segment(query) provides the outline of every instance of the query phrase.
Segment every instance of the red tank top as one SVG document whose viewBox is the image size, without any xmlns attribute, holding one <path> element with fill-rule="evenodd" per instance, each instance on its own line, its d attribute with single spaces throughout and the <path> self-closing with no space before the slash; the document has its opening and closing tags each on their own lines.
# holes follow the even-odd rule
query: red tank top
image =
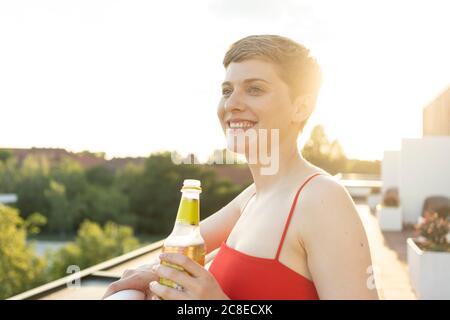
<svg viewBox="0 0 450 320">
<path fill-rule="evenodd" d="M 313 282 L 281 263 L 279 258 L 282 247 L 300 192 L 307 183 L 316 176 L 323 173 L 316 173 L 309 177 L 301 186 L 296 194 L 291 207 L 278 248 L 275 259 L 255 257 L 246 254 L 229 247 L 224 240 L 209 269 L 220 285 L 225 294 L 232 300 L 318 300 L 319 298 Z M 255 193 L 247 202 L 246 206 Z"/>
</svg>

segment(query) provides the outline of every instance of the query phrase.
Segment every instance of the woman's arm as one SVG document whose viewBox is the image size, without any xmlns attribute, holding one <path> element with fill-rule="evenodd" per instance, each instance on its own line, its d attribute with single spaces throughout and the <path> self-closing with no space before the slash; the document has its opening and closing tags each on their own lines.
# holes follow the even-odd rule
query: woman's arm
<svg viewBox="0 0 450 320">
<path fill-rule="evenodd" d="M 378 299 L 378 294 L 373 285 L 372 262 L 367 237 L 363 226 L 353 201 L 344 187 L 330 177 L 317 177 L 306 187 L 297 208 L 300 215 L 299 240 L 307 252 L 308 266 L 320 298 L 325 299 Z"/>
</svg>

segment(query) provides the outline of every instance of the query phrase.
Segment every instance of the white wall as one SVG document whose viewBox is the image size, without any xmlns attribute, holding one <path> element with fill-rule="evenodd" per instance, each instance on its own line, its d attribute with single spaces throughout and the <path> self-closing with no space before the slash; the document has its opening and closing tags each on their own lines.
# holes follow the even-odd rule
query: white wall
<svg viewBox="0 0 450 320">
<path fill-rule="evenodd" d="M 402 139 L 401 158 L 400 188 L 399 189 L 402 209 L 403 221 L 409 223 L 416 223 L 421 214 L 421 212 L 425 198 L 432 195 L 441 195 L 450 197 L 450 136 L 427 136 L 420 139 Z"/>
<path fill-rule="evenodd" d="M 382 188 L 383 193 L 388 189 L 394 187 L 400 188 L 400 167 L 401 163 L 400 161 L 401 155 L 401 151 L 384 151 L 384 155 L 382 163 L 381 173 L 382 181 L 383 181 Z"/>
</svg>

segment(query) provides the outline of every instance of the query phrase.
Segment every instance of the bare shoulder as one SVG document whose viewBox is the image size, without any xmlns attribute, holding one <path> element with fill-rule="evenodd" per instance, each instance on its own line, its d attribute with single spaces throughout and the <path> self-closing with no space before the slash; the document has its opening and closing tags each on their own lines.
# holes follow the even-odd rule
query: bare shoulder
<svg viewBox="0 0 450 320">
<path fill-rule="evenodd" d="M 370 250 L 364 227 L 352 199 L 346 189 L 334 178 L 327 176 L 319 176 L 310 181 L 304 189 L 303 198 L 299 199 L 297 211 L 299 215 L 298 234 L 298 240 L 306 251 L 308 268 L 321 299 L 377 299 L 378 295 L 375 284 L 369 283 L 368 272 L 369 268 L 372 264 Z"/>
<path fill-rule="evenodd" d="M 336 202 L 345 202 L 350 201 L 353 205 L 353 202 L 345 187 L 342 186 L 337 179 L 332 176 L 328 175 L 320 175 L 315 177 L 308 182 L 303 189 L 301 193 L 301 201 L 299 201 L 299 205 L 306 206 L 311 206 L 316 207 L 319 205 L 323 205 L 327 203 L 332 202 L 336 205 Z"/>
<path fill-rule="evenodd" d="M 296 210 L 301 222 L 299 226 L 299 236 L 305 241 L 310 240 L 325 232 L 332 236 L 336 236 L 342 233 L 346 233 L 350 232 L 354 234 L 362 231 L 362 225 L 355 205 L 347 190 L 334 177 L 326 175 L 321 175 L 310 180 L 303 190 L 299 199 Z"/>
</svg>

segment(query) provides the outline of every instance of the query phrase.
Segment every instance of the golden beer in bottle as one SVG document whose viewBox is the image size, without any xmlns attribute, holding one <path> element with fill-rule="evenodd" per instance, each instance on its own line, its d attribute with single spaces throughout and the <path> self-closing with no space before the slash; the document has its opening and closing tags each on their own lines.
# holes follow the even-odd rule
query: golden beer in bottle
<svg viewBox="0 0 450 320">
<path fill-rule="evenodd" d="M 200 233 L 200 207 L 199 198 L 201 191 L 201 184 L 199 180 L 185 179 L 181 190 L 182 194 L 173 231 L 164 241 L 162 253 L 181 253 L 187 256 L 204 267 L 205 261 L 205 256 L 206 250 L 204 240 Z M 160 283 L 173 288 L 180 288 L 177 284 L 170 280 L 165 278 L 160 278 Z M 182 267 L 174 264 L 162 261 L 161 264 L 186 272 Z"/>
</svg>

